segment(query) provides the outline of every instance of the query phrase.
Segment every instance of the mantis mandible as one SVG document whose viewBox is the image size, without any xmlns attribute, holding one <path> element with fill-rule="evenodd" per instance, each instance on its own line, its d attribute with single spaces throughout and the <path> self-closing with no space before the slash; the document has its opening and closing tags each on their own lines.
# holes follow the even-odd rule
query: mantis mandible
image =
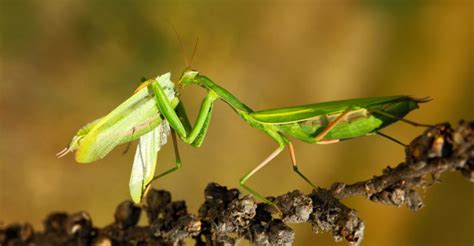
<svg viewBox="0 0 474 246">
<path fill-rule="evenodd" d="M 169 73 L 148 80 L 141 84 L 133 95 L 107 115 L 88 124 L 79 130 L 67 148 L 57 154 L 60 157 L 76 149 L 76 161 L 83 163 L 91 162 L 102 158 L 118 145 L 140 138 L 134 161 L 130 183 L 131 196 L 137 204 L 141 201 L 146 190 L 153 180 L 177 170 L 182 166 L 176 140 L 176 134 L 185 143 L 195 147 L 201 147 L 208 129 L 214 104 L 218 100 L 225 102 L 245 121 L 251 126 L 265 133 L 277 143 L 278 147 L 259 164 L 240 179 L 240 185 L 256 197 L 268 203 L 274 204 L 246 185 L 247 180 L 277 156 L 287 147 L 294 172 L 314 188 L 315 186 L 300 170 L 297 164 L 294 148 L 288 136 L 307 143 L 316 144 L 327 144 L 367 135 L 378 134 L 386 136 L 378 131 L 399 120 L 415 125 L 426 126 L 402 118 L 417 107 L 419 103 L 428 102 L 428 98 L 417 99 L 409 96 L 393 96 L 356 99 L 327 102 L 259 111 L 254 111 L 229 92 L 205 76 L 194 70 L 186 69 L 177 83 L 182 88 L 193 84 L 205 89 L 208 93 L 203 100 L 196 120 L 192 126 L 187 116 L 183 103 L 179 100 Z M 176 166 L 154 177 L 157 153 L 161 145 L 166 144 L 166 138 L 171 131 L 176 160 Z"/>
</svg>

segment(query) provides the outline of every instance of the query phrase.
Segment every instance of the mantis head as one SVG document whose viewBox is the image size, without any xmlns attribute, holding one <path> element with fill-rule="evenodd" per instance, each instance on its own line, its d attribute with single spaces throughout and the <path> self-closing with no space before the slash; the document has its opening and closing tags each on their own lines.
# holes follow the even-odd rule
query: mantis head
<svg viewBox="0 0 474 246">
<path fill-rule="evenodd" d="M 182 88 L 186 87 L 187 85 L 194 84 L 199 84 L 199 82 L 197 78 L 199 74 L 199 72 L 194 70 L 185 70 L 182 75 L 178 83 Z"/>
</svg>

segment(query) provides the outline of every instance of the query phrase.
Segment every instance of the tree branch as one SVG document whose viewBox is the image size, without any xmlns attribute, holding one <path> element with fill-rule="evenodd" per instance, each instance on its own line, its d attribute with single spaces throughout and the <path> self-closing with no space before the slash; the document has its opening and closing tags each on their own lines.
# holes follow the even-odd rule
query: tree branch
<svg viewBox="0 0 474 246">
<path fill-rule="evenodd" d="M 453 130 L 447 123 L 437 125 L 426 130 L 422 135 L 415 138 L 405 150 L 406 154 L 406 161 L 394 168 L 388 167 L 383 170 L 383 174 L 368 180 L 350 184 L 336 183 L 331 186 L 330 190 L 333 196 L 339 199 L 360 195 L 365 196 L 373 201 L 399 206 L 406 204 L 411 210 L 416 210 L 422 207 L 421 199 L 414 188 L 426 188 L 438 181 L 441 174 L 447 171 L 460 171 L 470 182 L 474 182 L 474 174 L 473 170 L 474 162 L 474 122 L 468 123 L 461 121 L 457 129 Z M 427 176 L 431 176 L 431 181 L 428 181 Z"/>
<path fill-rule="evenodd" d="M 27 244 L 33 242 L 40 244 L 95 244 L 108 245 L 115 243 L 130 244 L 181 245 L 185 238 L 193 237 L 198 245 L 235 245 L 243 238 L 249 240 L 255 245 L 282 244 L 290 245 L 294 238 L 294 231 L 286 224 L 297 223 L 311 223 L 314 232 L 332 232 L 336 241 L 344 239 L 351 244 L 357 244 L 361 242 L 364 232 L 364 224 L 353 209 L 347 207 L 339 201 L 352 196 L 364 196 L 374 202 L 400 207 L 404 205 L 413 210 L 418 210 L 424 205 L 417 190 L 428 188 L 437 182 L 441 174 L 448 171 L 458 171 L 470 181 L 474 183 L 474 122 L 461 121 L 455 130 L 447 122 L 427 129 L 424 133 L 413 140 L 406 149 L 406 161 L 393 168 L 388 167 L 383 170 L 382 175 L 363 181 L 351 184 L 335 183 L 328 189 L 318 188 L 308 195 L 296 190 L 280 196 L 270 198 L 280 209 L 283 214 L 278 214 L 274 207 L 263 203 L 258 203 L 250 196 L 241 196 L 237 189 L 230 189 L 211 182 L 205 190 L 205 203 L 200 207 L 198 216 L 188 213 L 184 201 L 172 202 L 170 192 L 159 190 L 150 190 L 147 195 L 145 205 L 141 208 L 136 206 L 130 201 L 121 202 L 115 212 L 115 222 L 101 229 L 93 227 L 91 217 L 85 211 L 74 214 L 56 213 L 50 214 L 44 222 L 45 232 L 35 233 L 30 224 L 12 224 L 0 229 L 0 245 Z M 147 213 L 149 226 L 136 226 L 142 209 Z"/>
</svg>

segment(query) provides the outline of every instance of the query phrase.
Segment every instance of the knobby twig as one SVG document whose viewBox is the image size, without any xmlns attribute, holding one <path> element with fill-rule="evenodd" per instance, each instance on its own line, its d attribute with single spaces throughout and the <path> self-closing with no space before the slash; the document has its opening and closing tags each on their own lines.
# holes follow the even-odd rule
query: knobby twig
<svg viewBox="0 0 474 246">
<path fill-rule="evenodd" d="M 282 214 L 277 213 L 273 206 L 257 202 L 250 196 L 240 196 L 240 190 L 230 189 L 211 182 L 205 190 L 205 201 L 201 206 L 197 216 L 188 213 L 184 201 L 172 201 L 170 193 L 162 190 L 151 190 L 147 195 L 145 203 L 141 209 L 130 201 L 121 202 L 115 212 L 115 222 L 101 229 L 93 227 L 91 218 L 85 211 L 73 214 L 59 213 L 50 214 L 44 222 L 44 232 L 35 232 L 30 224 L 12 224 L 0 229 L 0 245 L 19 245 L 35 243 L 39 245 L 63 244 L 86 245 L 92 244 L 107 245 L 117 244 L 126 245 L 148 244 L 159 245 L 182 245 L 185 238 L 193 237 L 197 245 L 235 245 L 242 239 L 247 239 L 255 245 L 290 245 L 294 238 L 294 231 L 286 224 L 297 223 L 310 223 L 315 232 L 332 232 L 336 241 L 344 239 L 351 244 L 357 244 L 361 242 L 364 232 L 364 224 L 354 209 L 346 207 L 340 200 L 351 196 L 364 196 L 372 201 L 399 207 L 404 205 L 413 210 L 419 209 L 424 205 L 418 191 L 428 188 L 439 180 L 440 175 L 447 171 L 458 171 L 470 181 L 474 182 L 474 122 L 461 122 L 455 130 L 447 123 L 437 125 L 428 129 L 421 135 L 414 139 L 406 149 L 406 161 L 393 168 L 387 167 L 380 176 L 352 184 L 335 183 L 329 189 L 317 188 L 307 195 L 297 190 L 277 197 L 269 197 L 280 209 Z M 142 209 L 146 213 L 149 226 L 137 226 Z"/>
</svg>

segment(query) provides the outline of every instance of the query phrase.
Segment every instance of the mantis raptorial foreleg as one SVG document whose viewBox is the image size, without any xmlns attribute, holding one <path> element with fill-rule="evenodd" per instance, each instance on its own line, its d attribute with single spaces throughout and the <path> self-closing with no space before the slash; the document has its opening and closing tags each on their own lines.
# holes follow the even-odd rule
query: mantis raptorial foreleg
<svg viewBox="0 0 474 246">
<path fill-rule="evenodd" d="M 192 127 L 188 117 L 182 101 L 180 101 L 180 103 L 176 106 L 175 111 L 183 125 L 186 131 L 186 132 L 190 132 L 192 129 Z"/>
<path fill-rule="evenodd" d="M 179 112 L 183 115 L 180 117 L 173 108 L 170 101 L 166 96 L 163 90 L 157 82 L 151 85 L 155 95 L 157 101 L 157 105 L 160 111 L 163 115 L 168 121 L 171 127 L 176 130 L 177 133 L 180 137 L 185 143 L 192 144 L 200 134 L 202 131 L 207 132 L 208 123 L 206 124 L 207 119 L 210 117 L 211 109 L 216 99 L 218 99 L 218 95 L 214 91 L 209 91 L 207 95 L 202 102 L 201 107 L 194 125 L 195 126 L 191 128 L 185 112 L 184 107 L 180 106 L 181 107 Z"/>
<path fill-rule="evenodd" d="M 202 144 L 204 140 L 208 130 L 212 114 L 213 106 L 212 104 L 210 108 L 203 126 L 199 133 L 192 143 L 193 146 L 196 147 L 200 147 Z"/>
<path fill-rule="evenodd" d="M 210 91 L 206 97 L 204 99 L 201 105 L 201 107 L 193 128 L 187 137 L 182 140 L 185 142 L 191 144 L 193 144 L 201 133 L 202 132 L 206 133 L 209 125 L 208 119 L 210 119 L 211 114 L 212 110 L 211 110 L 216 99 L 218 98 L 216 94 L 212 91 Z M 202 139 L 201 142 L 202 144 Z"/>
<path fill-rule="evenodd" d="M 149 85 L 154 93 L 158 109 L 162 115 L 168 122 L 173 129 L 177 132 L 180 137 L 186 137 L 188 133 L 186 129 L 177 115 L 173 108 L 169 99 L 166 95 L 164 91 L 158 83 L 153 83 Z"/>
<path fill-rule="evenodd" d="M 172 129 L 172 135 L 173 145 L 175 152 L 176 166 L 156 176 L 147 184 L 145 184 L 144 190 L 146 191 L 152 182 L 157 179 L 173 172 L 181 168 L 182 164 L 179 153 L 176 137 L 176 131 L 186 143 L 199 145 L 201 144 L 205 136 L 209 122 L 213 104 L 217 97 L 215 93 L 210 92 L 203 101 L 202 105 L 194 126 L 192 127 L 187 116 L 183 105 L 179 103 L 174 110 L 170 101 L 158 83 L 154 83 L 153 85 L 149 85 L 154 92 L 158 107 L 162 115 L 168 122 Z"/>
</svg>

